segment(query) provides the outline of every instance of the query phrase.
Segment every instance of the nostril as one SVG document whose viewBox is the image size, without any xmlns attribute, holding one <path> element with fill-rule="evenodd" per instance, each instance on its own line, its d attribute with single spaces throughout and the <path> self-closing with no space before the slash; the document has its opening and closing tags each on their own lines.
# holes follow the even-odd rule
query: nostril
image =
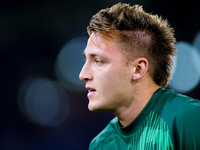
<svg viewBox="0 0 200 150">
<path fill-rule="evenodd" d="M 84 78 L 84 81 L 88 81 L 89 79 L 88 78 Z"/>
</svg>

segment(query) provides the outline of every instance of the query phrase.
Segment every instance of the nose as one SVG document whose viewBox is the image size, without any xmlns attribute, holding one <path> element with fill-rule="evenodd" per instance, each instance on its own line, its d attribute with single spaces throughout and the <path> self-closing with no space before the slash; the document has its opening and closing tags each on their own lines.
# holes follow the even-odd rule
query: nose
<svg viewBox="0 0 200 150">
<path fill-rule="evenodd" d="M 84 65 L 85 66 L 83 66 L 81 71 L 79 75 L 79 79 L 82 81 L 88 82 L 86 81 L 92 80 L 92 77 L 90 69 L 88 65 L 87 64 L 86 62 Z"/>
</svg>

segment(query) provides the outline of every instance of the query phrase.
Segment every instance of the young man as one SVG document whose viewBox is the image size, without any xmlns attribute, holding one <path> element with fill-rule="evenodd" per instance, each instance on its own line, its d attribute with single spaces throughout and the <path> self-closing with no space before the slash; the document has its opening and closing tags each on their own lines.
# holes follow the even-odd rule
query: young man
<svg viewBox="0 0 200 150">
<path fill-rule="evenodd" d="M 80 73 L 80 79 L 86 82 L 86 89 L 88 89 L 88 95 L 89 101 L 88 108 L 92 111 L 108 111 L 114 113 L 116 116 L 100 134 L 95 137 L 91 143 L 89 149 L 94 150 L 144 150 L 148 149 L 153 150 L 157 149 L 159 150 L 188 149 L 186 150 L 200 149 L 200 101 L 175 93 L 171 90 L 166 90 L 165 88 L 171 76 L 171 69 L 173 64 L 172 60 L 176 52 L 175 44 L 175 39 L 173 35 L 173 30 L 166 21 L 156 15 L 148 14 L 138 5 L 131 6 L 127 4 L 118 3 L 110 8 L 100 10 L 97 14 L 92 17 L 90 24 L 87 29 L 90 36 L 84 53 L 86 61 Z"/>
</svg>

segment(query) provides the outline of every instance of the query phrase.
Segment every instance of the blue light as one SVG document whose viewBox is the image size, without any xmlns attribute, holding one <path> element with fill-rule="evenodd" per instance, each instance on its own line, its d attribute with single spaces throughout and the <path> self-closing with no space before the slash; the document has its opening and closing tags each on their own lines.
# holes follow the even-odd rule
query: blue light
<svg viewBox="0 0 200 150">
<path fill-rule="evenodd" d="M 199 51 L 200 53 L 200 31 L 199 31 L 195 39 L 193 44 Z"/>
<path fill-rule="evenodd" d="M 25 80 L 20 89 L 18 97 L 18 103 L 20 110 L 25 117 L 26 118 L 38 124 L 46 126 L 56 126 L 63 122 L 66 118 L 69 112 L 70 108 L 69 99 L 67 94 L 63 88 L 56 82 L 46 78 L 36 77 L 30 77 Z"/>
<path fill-rule="evenodd" d="M 172 79 L 170 82 L 169 86 L 176 91 L 183 93 L 189 92 L 191 90 L 196 87 L 196 86 L 199 82 L 200 78 L 200 56 L 197 48 L 187 43 L 183 42 L 179 42 L 176 44 L 178 53 L 177 54 L 177 58 L 173 60 L 175 60 L 175 65 L 174 71 L 172 75 Z"/>
<path fill-rule="evenodd" d="M 88 38 L 86 37 L 79 37 L 75 38 L 66 43 L 60 52 L 57 58 L 55 69 L 56 71 L 56 75 L 60 83 L 61 83 L 67 88 L 70 90 L 78 91 L 84 89 L 84 85 L 85 83 L 79 80 L 79 74 L 84 63 L 84 59 L 83 52 L 86 46 Z"/>
</svg>

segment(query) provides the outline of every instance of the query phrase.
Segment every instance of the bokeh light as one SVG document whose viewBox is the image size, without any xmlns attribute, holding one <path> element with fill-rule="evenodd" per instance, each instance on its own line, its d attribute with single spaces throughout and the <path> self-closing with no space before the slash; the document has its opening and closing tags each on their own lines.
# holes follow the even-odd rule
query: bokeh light
<svg viewBox="0 0 200 150">
<path fill-rule="evenodd" d="M 177 57 L 173 60 L 175 60 L 175 66 L 174 71 L 172 75 L 172 79 L 170 82 L 169 86 L 176 91 L 183 93 L 189 92 L 191 90 L 196 87 L 196 86 L 199 82 L 200 78 L 200 66 L 199 68 L 200 62 L 200 57 L 198 49 L 192 45 L 189 44 L 185 42 L 177 42 L 176 47 L 177 45 Z"/>
<path fill-rule="evenodd" d="M 83 49 L 77 52 L 76 57 L 69 55 L 74 59 L 72 63 L 67 60 L 69 57 L 63 56 L 63 62 L 68 64 L 62 68 L 54 66 L 56 61 L 58 65 L 58 54 L 62 47 L 64 48 L 65 43 L 69 44 L 74 37 L 83 38 L 87 35 L 87 27 L 92 16 L 98 11 L 103 8 L 109 7 L 118 2 L 117 0 L 77 1 L 62 0 L 54 1 L 2 1 L 0 6 L 1 10 L 1 23 L 0 34 L 1 38 L 0 42 L 1 80 L 0 87 L 1 91 L 0 98 L 1 102 L 0 113 L 1 119 L 0 150 L 64 150 L 87 150 L 92 138 L 98 134 L 107 124 L 113 116 L 109 118 L 109 113 L 96 113 L 90 112 L 87 108 L 88 103 L 87 90 L 83 91 L 84 87 L 84 82 L 79 82 L 78 75 L 84 62 L 82 57 L 79 61 L 80 68 L 73 75 L 72 79 L 65 76 L 71 76 L 74 66 L 78 55 L 82 56 Z M 153 1 L 143 0 L 125 0 L 124 3 L 137 4 L 142 5 L 147 12 L 154 12 L 160 16 L 162 16 L 169 21 L 171 26 L 175 29 L 175 36 L 178 41 L 183 41 L 188 42 L 200 50 L 199 43 L 200 19 L 200 11 L 198 1 L 173 1 L 173 6 L 168 0 L 157 0 Z M 200 82 L 193 90 L 185 94 L 192 97 L 200 100 Z M 55 68 L 57 71 L 57 79 L 55 75 Z M 78 47 L 76 44 L 73 48 Z M 81 43 L 81 40 L 76 43 Z M 186 74 L 181 75 L 186 77 Z M 179 81 L 184 83 L 184 80 Z"/>
<path fill-rule="evenodd" d="M 79 80 L 79 74 L 84 63 L 84 59 L 83 52 L 86 46 L 88 37 L 77 37 L 67 42 L 61 50 L 57 58 L 55 69 L 56 71 L 56 75 L 58 79 L 66 88 L 70 90 L 77 91 L 84 89 L 84 84 L 83 82 Z"/>
<path fill-rule="evenodd" d="M 193 44 L 199 51 L 200 53 L 200 31 L 199 31 L 195 39 Z"/>
<path fill-rule="evenodd" d="M 70 105 L 68 96 L 65 90 L 56 82 L 46 78 L 36 77 L 30 77 L 25 80 L 20 89 L 18 97 L 18 103 L 20 110 L 25 117 L 30 120 L 41 125 L 50 126 L 56 126 L 63 122 L 66 118 L 68 114 L 70 109 Z"/>
</svg>

